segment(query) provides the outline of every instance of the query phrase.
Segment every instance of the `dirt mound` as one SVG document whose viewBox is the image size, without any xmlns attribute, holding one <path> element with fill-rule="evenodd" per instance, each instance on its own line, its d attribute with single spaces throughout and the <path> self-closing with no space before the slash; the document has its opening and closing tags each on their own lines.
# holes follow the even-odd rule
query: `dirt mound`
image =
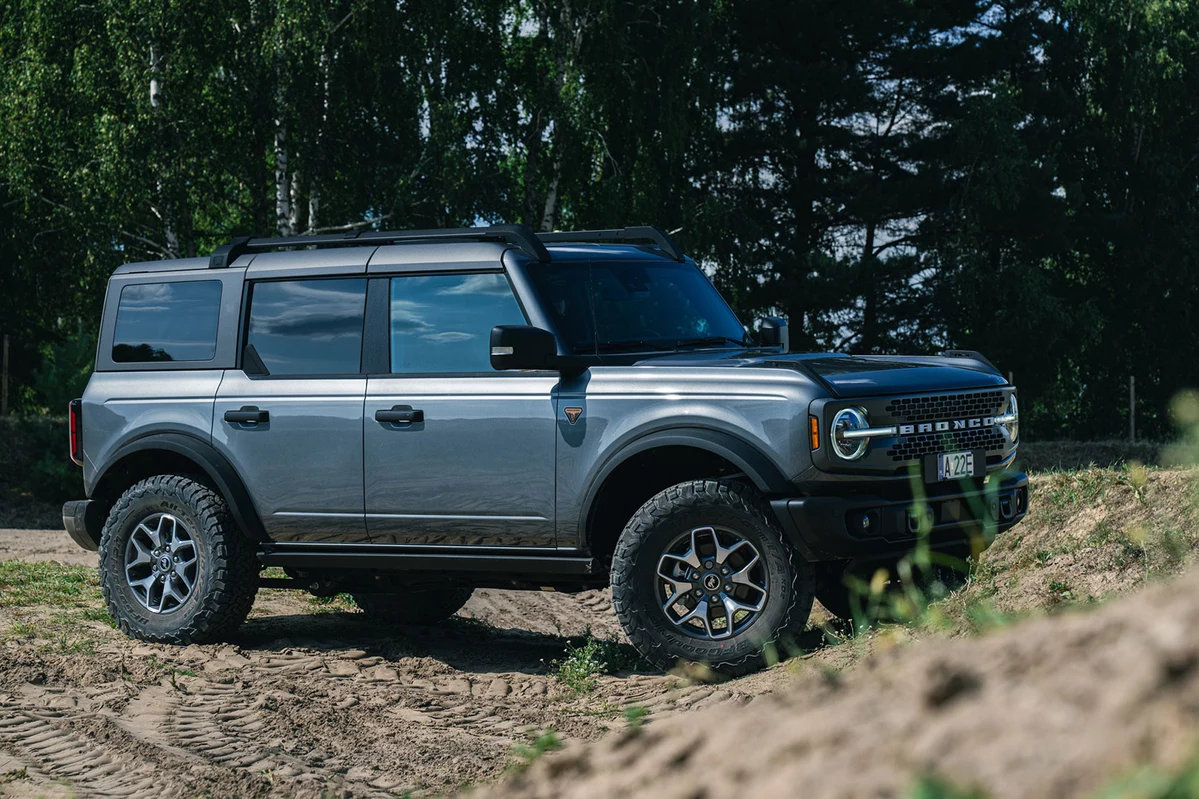
<svg viewBox="0 0 1199 799">
<path fill-rule="evenodd" d="M 1150 578 L 1179 574 L 1199 553 L 1199 470 L 1147 470 L 1135 467 L 1126 469 L 1088 469 L 1076 472 L 1034 475 L 1031 481 L 1030 512 L 1021 524 L 998 539 L 986 553 L 969 589 L 954 599 L 958 603 L 984 598 L 1004 614 L 1050 609 L 1064 603 L 1093 602 L 1130 589 Z"/>
<path fill-rule="evenodd" d="M 757 699 L 746 706 L 726 706 L 632 729 L 589 746 L 579 744 L 536 763 L 527 773 L 482 795 L 499 797 L 581 797 L 645 795 L 662 799 L 737 795 L 894 796 L 903 794 L 919 774 L 935 774 L 961 786 L 978 786 L 996 797 L 1082 796 L 1144 763 L 1177 765 L 1193 751 L 1199 713 L 1199 574 L 1085 614 L 1070 614 L 1034 621 L 980 640 L 935 641 L 874 656 L 848 677 L 809 674 L 791 690 Z"/>
</svg>

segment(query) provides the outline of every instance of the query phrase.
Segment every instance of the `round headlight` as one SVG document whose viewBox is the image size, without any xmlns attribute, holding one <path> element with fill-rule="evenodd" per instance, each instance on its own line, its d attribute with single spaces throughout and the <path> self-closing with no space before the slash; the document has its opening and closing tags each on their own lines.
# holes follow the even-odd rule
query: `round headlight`
<svg viewBox="0 0 1199 799">
<path fill-rule="evenodd" d="M 868 420 L 864 411 L 857 408 L 847 408 L 838 412 L 834 417 L 831 432 L 832 448 L 841 459 L 852 461 L 859 459 L 865 454 L 868 447 L 868 439 L 862 438 L 846 438 L 844 434 L 849 431 L 865 429 L 869 427 Z"/>
<path fill-rule="evenodd" d="M 1016 442 L 1019 436 L 1019 415 L 1017 399 L 1015 394 L 1012 394 L 1005 414 L 1015 418 L 1013 420 L 1004 424 L 1006 430 L 1011 441 Z"/>
</svg>

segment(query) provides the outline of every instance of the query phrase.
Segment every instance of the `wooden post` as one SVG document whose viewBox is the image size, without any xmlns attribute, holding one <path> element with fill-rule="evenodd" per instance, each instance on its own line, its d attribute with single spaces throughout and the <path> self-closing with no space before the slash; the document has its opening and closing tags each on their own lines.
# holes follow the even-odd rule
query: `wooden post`
<svg viewBox="0 0 1199 799">
<path fill-rule="evenodd" d="M 1130 443 L 1135 443 L 1136 439 L 1135 434 L 1135 408 L 1136 404 L 1135 391 L 1135 377 L 1130 375 L 1129 386 L 1129 405 L 1130 403 L 1129 419 Z"/>
<path fill-rule="evenodd" d="M 2 373 L 0 376 L 0 416 L 8 416 L 8 383 L 9 361 L 9 334 L 4 334 L 3 338 Z"/>
</svg>

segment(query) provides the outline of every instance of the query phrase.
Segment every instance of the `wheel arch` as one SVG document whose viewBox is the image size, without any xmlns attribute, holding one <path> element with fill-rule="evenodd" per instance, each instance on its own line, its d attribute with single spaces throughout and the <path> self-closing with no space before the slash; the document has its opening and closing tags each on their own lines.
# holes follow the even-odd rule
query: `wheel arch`
<svg viewBox="0 0 1199 799">
<path fill-rule="evenodd" d="M 787 493 L 792 486 L 780 469 L 750 443 L 726 432 L 699 427 L 667 429 L 642 436 L 626 444 L 607 460 L 590 483 L 583 505 L 580 523 L 584 545 L 601 561 L 610 555 L 623 524 L 650 497 L 667 487 L 690 479 L 743 476 L 759 491 L 766 495 Z M 615 496 L 624 486 L 635 486 L 631 495 L 622 498 Z M 649 468 L 649 478 L 638 479 L 637 472 Z"/>
<path fill-rule="evenodd" d="M 224 498 L 236 523 L 246 536 L 255 542 L 265 542 L 267 538 L 260 518 L 242 479 L 228 460 L 209 444 L 193 436 L 182 433 L 154 433 L 128 442 L 116 450 L 102 469 L 98 469 L 90 485 L 85 486 L 89 498 L 109 503 L 113 502 L 131 485 L 142 479 L 156 474 L 177 473 L 191 474 L 203 480 Z"/>
</svg>

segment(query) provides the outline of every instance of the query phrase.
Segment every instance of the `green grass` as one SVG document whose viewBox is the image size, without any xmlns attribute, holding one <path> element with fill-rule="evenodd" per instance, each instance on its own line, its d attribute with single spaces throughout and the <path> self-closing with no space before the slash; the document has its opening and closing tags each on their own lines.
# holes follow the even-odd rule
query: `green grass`
<svg viewBox="0 0 1199 799">
<path fill-rule="evenodd" d="M 568 640 L 563 658 L 552 662 L 550 671 L 576 694 L 592 692 L 597 686 L 597 676 L 636 668 L 641 660 L 632 646 L 594 638 L 588 630 L 581 638 Z"/>
<path fill-rule="evenodd" d="M 94 569 L 78 566 L 65 566 L 53 563 L 33 563 L 14 561 L 0 561 L 0 607 L 16 608 L 33 606 L 95 609 L 102 604 L 98 574 Z"/>
<path fill-rule="evenodd" d="M 509 762 L 505 770 L 507 774 L 517 774 L 523 772 L 545 754 L 562 748 L 562 743 L 554 731 L 550 729 L 532 740 L 530 744 L 517 744 L 513 746 L 513 757 Z"/>
<path fill-rule="evenodd" d="M 1199 752 L 1179 768 L 1170 770 L 1152 767 L 1142 768 L 1128 775 L 1111 781 L 1091 795 L 1092 799 L 1194 799 L 1199 796 Z M 926 775 L 917 779 L 908 794 L 909 799 L 987 799 L 989 795 L 981 790 L 961 787 L 934 775 Z"/>
</svg>

